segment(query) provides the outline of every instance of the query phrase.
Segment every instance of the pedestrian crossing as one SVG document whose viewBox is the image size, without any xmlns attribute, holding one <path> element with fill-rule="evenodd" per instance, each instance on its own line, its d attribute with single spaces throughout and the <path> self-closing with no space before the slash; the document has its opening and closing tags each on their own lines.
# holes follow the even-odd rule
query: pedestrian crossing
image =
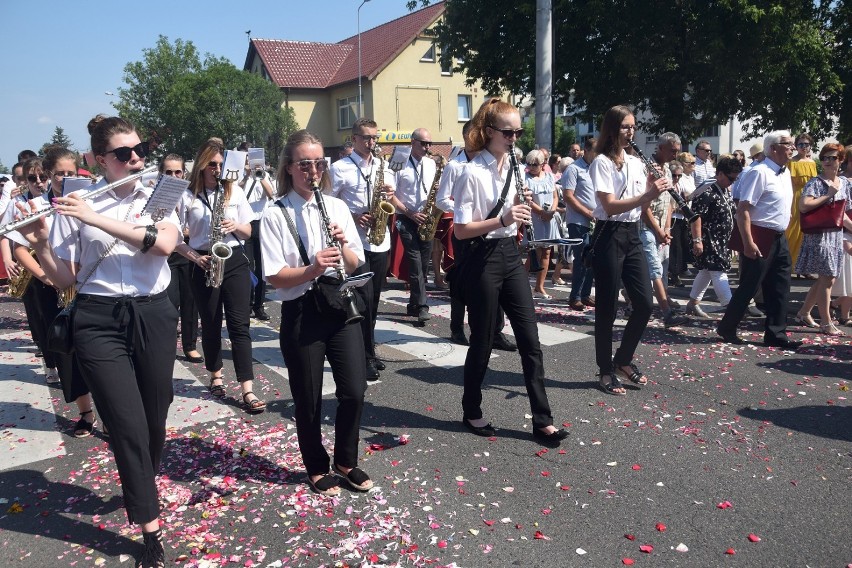
<svg viewBox="0 0 852 568">
<path fill-rule="evenodd" d="M 0 422 L 0 451 L 4 456 L 0 471 L 55 457 L 66 455 L 67 433 L 57 430 L 54 403 L 63 404 L 61 391 L 46 384 L 40 358 L 35 358 L 29 332 L 22 331 L 0 335 Z M 446 369 L 462 368 L 468 347 L 453 344 L 446 338 L 414 325 L 403 318 L 380 317 L 375 328 L 378 355 L 389 362 L 408 362 Z M 175 398 L 169 413 L 167 427 L 175 429 L 191 428 L 206 423 L 227 420 L 240 412 L 232 399 L 222 401 L 209 397 L 206 382 L 210 376 L 201 368 L 176 359 L 174 369 Z M 254 320 L 250 329 L 254 358 L 282 388 L 288 379 L 288 373 L 280 349 L 277 329 Z M 554 325 L 538 323 L 542 345 L 556 345 L 587 339 L 591 336 Z M 449 300 L 435 295 L 429 298 L 432 316 L 449 320 Z M 401 290 L 388 290 L 382 293 L 382 301 L 395 306 L 407 304 L 407 294 Z M 333 395 L 335 387 L 330 367 L 326 362 L 323 377 L 323 396 Z M 540 306 L 540 312 L 559 315 L 561 308 L 555 306 Z M 236 385 L 226 370 L 226 387 L 230 391 Z M 225 326 L 222 333 L 226 349 L 230 348 Z M 501 357 L 500 352 L 494 352 L 491 357 Z M 511 334 L 511 327 L 507 324 L 505 331 Z"/>
</svg>

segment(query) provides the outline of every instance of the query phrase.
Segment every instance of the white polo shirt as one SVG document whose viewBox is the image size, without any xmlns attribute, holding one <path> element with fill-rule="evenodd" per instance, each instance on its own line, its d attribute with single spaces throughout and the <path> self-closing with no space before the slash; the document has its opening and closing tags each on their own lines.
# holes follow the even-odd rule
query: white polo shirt
<svg viewBox="0 0 852 568">
<path fill-rule="evenodd" d="M 263 212 L 260 223 L 261 246 L 264 277 L 275 276 L 284 267 L 294 268 L 305 266 L 300 254 L 297 241 L 293 237 L 285 218 L 278 203 L 284 205 L 295 225 L 311 263 L 313 263 L 317 252 L 326 248 L 326 231 L 313 195 L 308 202 L 293 189 Z M 334 197 L 324 196 L 323 200 L 330 219 L 342 229 L 347 241 L 346 246 L 356 253 L 359 260 L 359 266 L 364 263 L 364 252 L 355 224 L 348 207 L 344 202 Z M 277 299 L 284 301 L 296 299 L 304 295 L 312 285 L 312 280 L 291 288 L 277 288 L 276 293 Z M 332 276 L 336 275 L 334 268 L 328 268 L 325 273 Z"/>
</svg>

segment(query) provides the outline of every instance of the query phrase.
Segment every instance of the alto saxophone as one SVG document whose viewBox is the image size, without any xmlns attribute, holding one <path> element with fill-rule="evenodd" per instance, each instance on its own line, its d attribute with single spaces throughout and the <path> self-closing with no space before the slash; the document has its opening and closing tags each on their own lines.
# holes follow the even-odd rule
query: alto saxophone
<svg viewBox="0 0 852 568">
<path fill-rule="evenodd" d="M 440 156 L 427 151 L 427 154 L 434 157 L 437 167 L 433 183 L 431 187 L 425 203 L 421 211 L 426 217 L 425 221 L 418 229 L 418 233 L 421 241 L 426 242 L 433 240 L 440 220 L 445 212 L 436 206 L 436 199 L 444 164 L 444 158 Z"/>
<path fill-rule="evenodd" d="M 214 193 L 215 201 L 215 207 L 212 212 L 210 224 L 210 232 L 209 236 L 210 246 L 210 264 L 206 272 L 206 287 L 219 288 L 223 281 L 225 261 L 233 254 L 232 248 L 224 242 L 224 235 L 222 229 L 222 221 L 224 220 L 225 204 L 225 198 L 221 183 L 218 183 Z"/>
<path fill-rule="evenodd" d="M 8 290 L 9 295 L 16 298 L 22 298 L 26 291 L 32 279 L 32 273 L 21 265 L 20 270 L 17 277 L 9 279 Z M 37 259 L 35 251 L 29 249 L 29 252 L 34 259 Z"/>
<path fill-rule="evenodd" d="M 379 159 L 379 168 L 375 178 L 372 198 L 370 210 L 370 214 L 373 218 L 373 223 L 367 234 L 367 241 L 371 244 L 375 246 L 381 245 L 384 241 L 387 229 L 389 217 L 395 214 L 395 208 L 387 199 L 384 193 L 384 177 L 385 161 L 378 146 L 376 146 L 374 150 L 375 157 Z"/>
</svg>

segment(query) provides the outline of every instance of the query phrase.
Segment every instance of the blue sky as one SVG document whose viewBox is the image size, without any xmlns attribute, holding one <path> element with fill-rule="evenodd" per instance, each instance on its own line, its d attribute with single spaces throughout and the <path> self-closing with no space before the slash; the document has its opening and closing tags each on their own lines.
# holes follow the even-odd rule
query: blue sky
<svg viewBox="0 0 852 568">
<path fill-rule="evenodd" d="M 18 151 L 25 148 L 36 150 L 51 137 L 56 126 L 62 127 L 78 150 L 87 150 L 89 145 L 86 123 L 99 112 L 114 114 L 113 97 L 106 94 L 123 86 L 123 68 L 128 62 L 142 60 L 142 49 L 153 48 L 159 35 L 191 41 L 202 54 L 208 52 L 228 59 L 240 69 L 244 64 L 248 43 L 246 31 L 256 38 L 335 42 L 357 33 L 356 12 L 362 0 L 256 0 L 248 2 L 149 0 L 143 3 L 96 0 L 69 1 L 43 0 L 35 4 L 3 0 L 0 4 L 0 36 L 3 46 L 0 58 L 0 159 L 7 168 L 15 163 Z M 360 9 L 362 31 L 407 14 L 406 0 L 371 0 Z"/>
</svg>

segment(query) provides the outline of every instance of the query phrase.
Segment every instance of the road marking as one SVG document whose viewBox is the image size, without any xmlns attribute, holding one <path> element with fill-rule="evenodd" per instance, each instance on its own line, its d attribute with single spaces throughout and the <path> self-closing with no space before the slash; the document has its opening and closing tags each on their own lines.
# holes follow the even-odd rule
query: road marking
<svg viewBox="0 0 852 568">
<path fill-rule="evenodd" d="M 175 398 L 170 407 L 166 427 L 179 429 L 203 423 L 229 418 L 235 414 L 232 408 L 210 397 L 201 396 L 209 390 L 181 361 L 175 361 L 173 379 Z"/>
<path fill-rule="evenodd" d="M 3 376 L 0 382 L 0 452 L 4 456 L 0 470 L 13 468 L 50 458 L 66 455 L 62 434 L 56 430 L 56 420 L 52 399 L 53 391 L 44 381 L 41 360 L 35 357 L 31 350 L 33 343 L 28 332 L 16 332 L 0 336 L 0 364 L 3 368 Z"/>
</svg>

